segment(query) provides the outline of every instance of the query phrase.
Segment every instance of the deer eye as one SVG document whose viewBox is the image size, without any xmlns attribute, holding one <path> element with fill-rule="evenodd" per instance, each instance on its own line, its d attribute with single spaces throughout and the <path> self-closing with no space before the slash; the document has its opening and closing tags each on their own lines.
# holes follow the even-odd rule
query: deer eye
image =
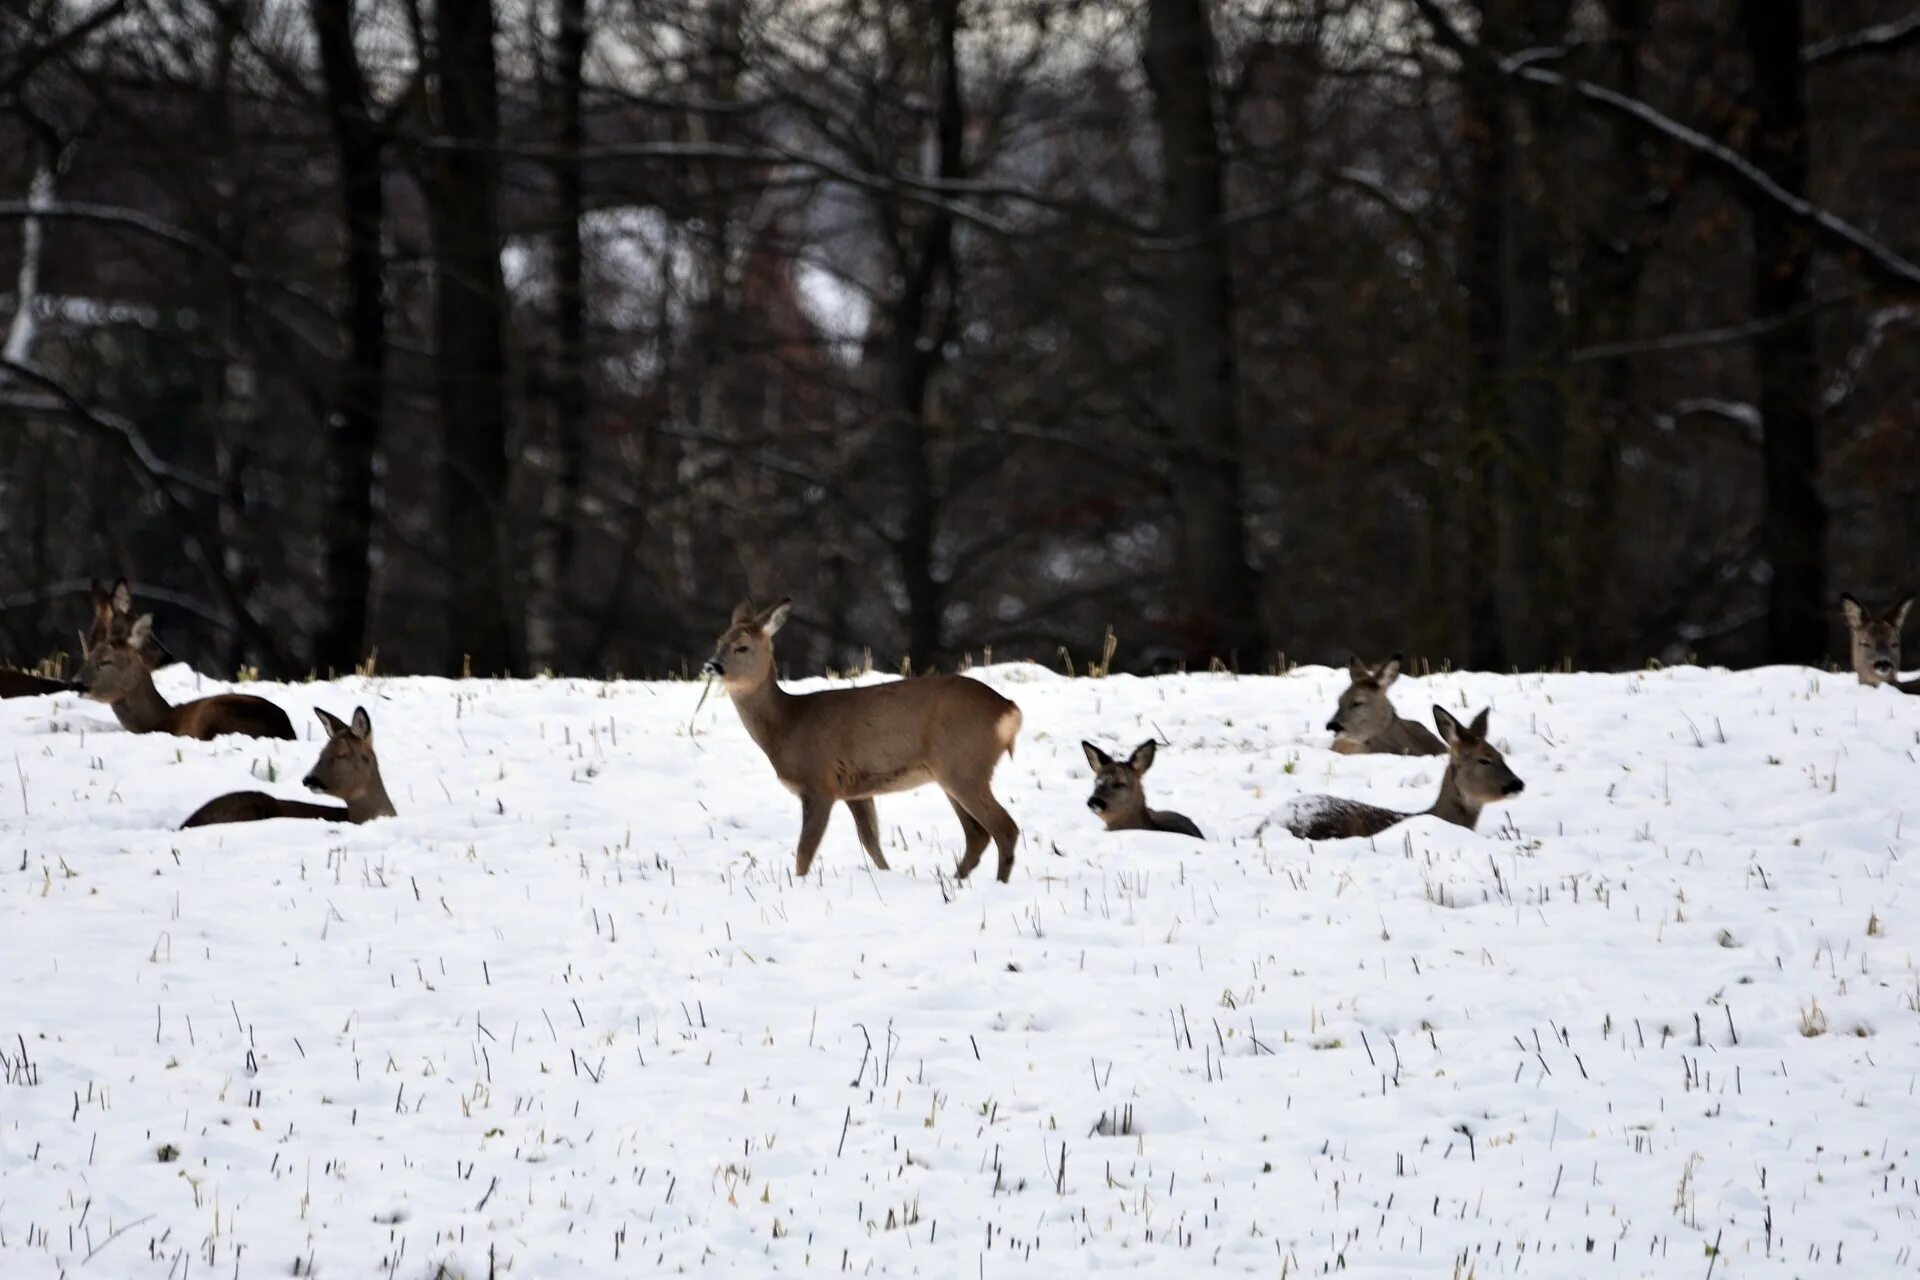
<svg viewBox="0 0 1920 1280">
<path fill-rule="evenodd" d="M 749 652 L 750 646 L 743 644 L 733 647 L 733 653 L 742 654 Z"/>
</svg>

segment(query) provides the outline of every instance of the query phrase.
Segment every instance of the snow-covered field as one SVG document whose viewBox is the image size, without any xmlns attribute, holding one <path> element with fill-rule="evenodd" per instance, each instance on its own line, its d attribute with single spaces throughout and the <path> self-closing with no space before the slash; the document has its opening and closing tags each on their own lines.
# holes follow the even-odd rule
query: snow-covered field
<svg viewBox="0 0 1920 1280">
<path fill-rule="evenodd" d="M 1403 678 L 1392 693 L 1404 715 L 1492 706 L 1493 737 L 1528 788 L 1471 833 L 1420 818 L 1375 840 L 1308 846 L 1259 821 L 1292 796 L 1322 789 L 1409 809 L 1430 801 L 1443 761 L 1331 755 L 1323 728 L 1345 672 L 1083 681 L 1006 665 L 977 673 L 1023 706 L 1026 729 L 996 788 L 1025 830 L 1012 884 L 950 882 L 961 832 L 936 790 L 880 800 L 892 873 L 869 872 L 841 810 L 810 881 L 791 879 L 798 812 L 717 691 L 688 733 L 697 684 L 392 680 L 253 687 L 293 713 L 301 743 L 131 737 L 100 706 L 67 697 L 0 704 L 0 1030 L 0 1276 L 614 1277 L 683 1271 L 1048 1277 L 1097 1270 L 1363 1276 L 1889 1276 L 1920 1273 L 1920 973 L 1915 964 L 1920 702 L 1815 670 Z M 294 798 L 317 752 L 313 705 L 345 715 L 366 704 L 398 818 L 356 828 L 297 821 L 175 832 L 195 805 L 221 791 L 259 786 Z M 1158 735 L 1150 800 L 1193 816 L 1214 840 L 1103 832 L 1088 810 L 1082 737 L 1122 750 Z M 216 688 L 175 667 L 159 683 L 175 699 Z"/>
</svg>

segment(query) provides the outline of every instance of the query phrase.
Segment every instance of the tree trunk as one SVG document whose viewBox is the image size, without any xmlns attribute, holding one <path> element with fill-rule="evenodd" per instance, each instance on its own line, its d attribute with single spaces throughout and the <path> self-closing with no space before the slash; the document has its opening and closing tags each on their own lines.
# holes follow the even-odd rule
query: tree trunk
<svg viewBox="0 0 1920 1280">
<path fill-rule="evenodd" d="M 555 193 L 554 224 L 550 239 L 555 276 L 549 427 L 539 520 L 532 562 L 531 605 L 527 622 L 529 661 L 534 669 L 558 668 L 565 662 L 560 628 L 566 615 L 576 540 L 576 523 L 583 468 L 583 431 L 588 409 L 586 378 L 588 314 L 584 275 L 583 219 L 586 212 L 580 153 L 585 141 L 583 106 L 583 67 L 588 38 L 585 0 L 560 0 L 555 63 L 558 155 L 552 166 Z"/>
<path fill-rule="evenodd" d="M 1566 360 L 1564 321 L 1555 293 L 1559 272 L 1557 226 L 1564 108 L 1557 98 L 1516 94 L 1508 99 L 1511 149 L 1507 168 L 1503 283 L 1506 294 L 1502 527 L 1498 576 L 1507 597 L 1501 609 L 1507 662 L 1531 669 L 1551 665 L 1567 656 L 1571 630 L 1567 613 L 1568 514 Z M 1497 48 L 1539 48 L 1566 36 L 1566 0 L 1521 4 L 1516 13 L 1504 4 L 1490 5 L 1482 39 L 1493 25 Z"/>
<path fill-rule="evenodd" d="M 330 127 L 334 138 L 347 243 L 344 269 L 348 355 L 339 394 L 326 423 L 325 615 L 315 648 L 315 665 L 328 672 L 350 672 L 366 657 L 371 589 L 371 550 L 375 484 L 374 461 L 380 438 L 388 346 L 382 237 L 385 219 L 383 175 L 384 128 L 376 118 L 352 36 L 352 0 L 310 0 L 310 17 L 318 44 Z"/>
<path fill-rule="evenodd" d="M 907 601 L 907 656 L 915 670 L 931 669 L 942 653 L 943 589 L 935 575 L 934 556 L 938 502 L 931 453 L 931 392 L 952 331 L 959 289 L 951 215 L 939 209 L 931 211 L 919 236 L 906 235 L 905 283 L 893 311 L 891 363 L 896 400 L 887 437 L 902 515 L 894 550 Z M 935 16 L 934 72 L 940 77 L 936 123 L 939 179 L 956 182 L 965 176 L 964 146 L 965 110 L 957 52 L 960 0 L 938 0 Z"/>
<path fill-rule="evenodd" d="M 1256 577 L 1248 558 L 1237 401 L 1230 261 L 1222 217 L 1225 199 L 1225 166 L 1214 102 L 1214 44 L 1204 0 L 1149 0 L 1144 58 L 1160 140 L 1165 203 L 1164 230 L 1181 247 L 1166 256 L 1164 292 L 1174 347 L 1175 440 L 1170 468 L 1177 525 L 1175 575 L 1182 643 L 1189 665 L 1202 666 L 1214 658 L 1257 666 L 1262 647 Z"/>
<path fill-rule="evenodd" d="M 1463 126 L 1468 157 L 1462 264 L 1467 354 L 1467 401 L 1461 457 L 1465 475 L 1465 492 L 1454 496 L 1456 540 L 1452 553 L 1454 583 L 1467 608 L 1464 659 L 1468 667 L 1489 672 L 1507 666 L 1506 635 L 1496 573 L 1504 441 L 1504 389 L 1507 321 L 1504 261 L 1506 198 L 1511 160 L 1503 87 L 1495 75 L 1471 65 L 1464 70 Z"/>
<path fill-rule="evenodd" d="M 1755 320 L 1780 322 L 1754 341 L 1763 436 L 1765 487 L 1762 545 L 1770 570 L 1767 623 L 1768 659 L 1775 662 L 1817 663 L 1825 656 L 1827 623 L 1824 555 L 1827 514 L 1820 491 L 1819 380 L 1810 294 L 1811 238 L 1768 201 L 1751 205 L 1753 239 L 1753 305 Z M 1743 27 L 1753 67 L 1756 126 L 1749 147 L 1753 162 L 1790 194 L 1805 197 L 1809 163 L 1808 117 L 1801 50 L 1803 28 L 1801 0 L 1742 0 Z"/>
<path fill-rule="evenodd" d="M 442 145 L 434 153 L 429 212 L 435 254 L 435 377 L 442 431 L 446 558 L 451 582 L 446 617 L 449 665 L 486 675 L 516 671 L 513 601 L 520 582 L 509 561 L 507 537 L 507 402 L 504 286 L 501 273 L 498 197 L 498 108 L 491 0 L 437 0 L 438 99 Z"/>
</svg>

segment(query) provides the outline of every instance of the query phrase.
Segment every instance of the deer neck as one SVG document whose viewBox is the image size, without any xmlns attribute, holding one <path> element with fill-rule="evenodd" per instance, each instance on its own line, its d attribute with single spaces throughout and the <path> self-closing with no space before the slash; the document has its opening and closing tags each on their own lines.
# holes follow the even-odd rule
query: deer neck
<svg viewBox="0 0 1920 1280">
<path fill-rule="evenodd" d="M 747 735 L 771 758 L 779 748 L 788 726 L 792 724 L 800 699 L 782 688 L 769 670 L 766 679 L 748 689 L 729 689 L 727 693 L 740 713 L 740 722 L 747 727 Z"/>
<path fill-rule="evenodd" d="M 1439 795 L 1434 804 L 1426 813 L 1470 830 L 1476 827 L 1481 807 L 1464 796 L 1459 788 L 1454 765 L 1449 764 L 1444 774 Z"/>
<path fill-rule="evenodd" d="M 142 733 L 157 731 L 163 727 L 168 717 L 176 709 L 158 691 L 149 672 L 143 670 L 126 696 L 112 704 L 113 711 L 123 727 L 132 732 Z"/>
<path fill-rule="evenodd" d="M 394 817 L 397 813 L 385 789 L 376 763 L 368 786 L 347 802 L 347 820 L 352 823 L 363 823 L 375 818 Z"/>
</svg>

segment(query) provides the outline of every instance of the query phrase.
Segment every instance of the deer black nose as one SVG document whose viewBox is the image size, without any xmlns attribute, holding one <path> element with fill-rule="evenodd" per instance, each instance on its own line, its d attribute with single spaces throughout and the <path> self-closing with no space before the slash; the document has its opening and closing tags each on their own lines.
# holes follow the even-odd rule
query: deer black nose
<svg viewBox="0 0 1920 1280">
<path fill-rule="evenodd" d="M 1325 727 L 1328 731 L 1339 732 L 1341 728 L 1340 720 L 1337 717 L 1328 721 Z"/>
<path fill-rule="evenodd" d="M 309 774 L 303 780 L 303 785 L 310 790 L 319 791 L 322 789 L 322 784 L 317 774 Z"/>
<path fill-rule="evenodd" d="M 1524 791 L 1525 785 L 1523 781 L 1516 779 L 1505 786 L 1504 794 L 1509 795 L 1517 795 Z"/>
<path fill-rule="evenodd" d="M 1089 798 L 1087 805 L 1089 809 L 1095 812 L 1102 812 L 1105 807 L 1105 801 L 1103 797 L 1096 795 Z"/>
<path fill-rule="evenodd" d="M 703 675 L 711 677 L 719 676 L 724 673 L 718 660 L 710 657 L 700 668 Z"/>
<path fill-rule="evenodd" d="M 1876 673 L 1883 675 L 1891 674 L 1893 670 L 1893 665 L 1890 661 L 1882 659 L 1877 661 L 1872 665 Z"/>
</svg>

